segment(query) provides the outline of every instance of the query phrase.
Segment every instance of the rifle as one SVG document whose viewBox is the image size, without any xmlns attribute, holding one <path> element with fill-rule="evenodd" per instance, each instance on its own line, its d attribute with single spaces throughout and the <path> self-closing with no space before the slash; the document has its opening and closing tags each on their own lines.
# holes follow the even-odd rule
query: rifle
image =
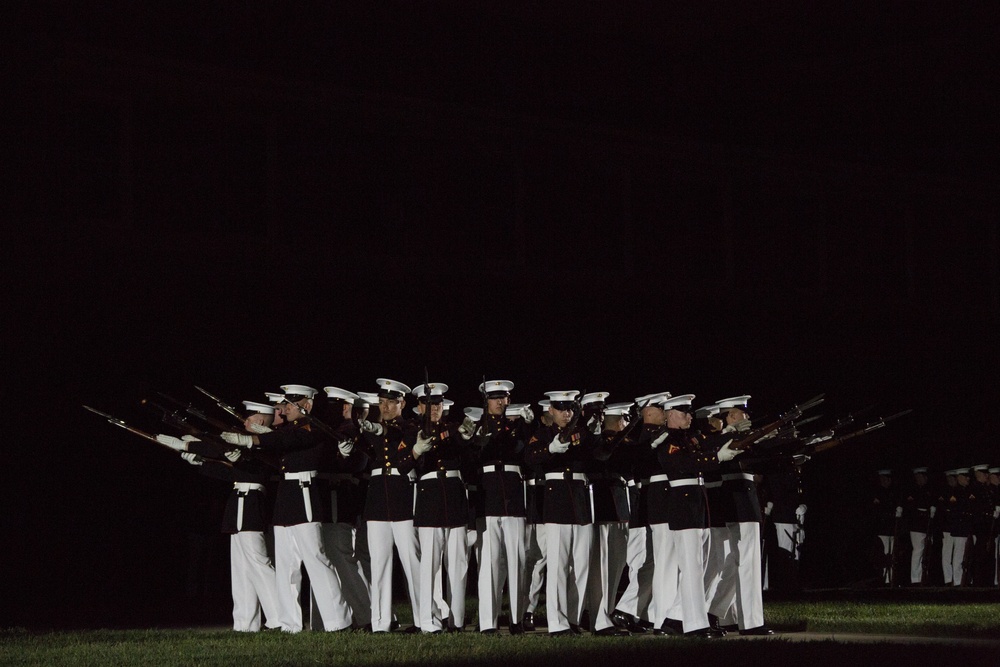
<svg viewBox="0 0 1000 667">
<path fill-rule="evenodd" d="M 422 430 L 424 437 L 431 437 L 433 425 L 431 420 L 430 397 L 430 387 L 428 370 L 425 365 L 424 400 L 423 426 Z"/>
<path fill-rule="evenodd" d="M 736 450 L 741 450 L 746 448 L 785 425 L 800 418 L 804 411 L 821 404 L 824 400 L 825 394 L 820 394 L 794 407 L 786 413 L 780 415 L 778 419 L 760 428 L 756 429 L 741 439 L 730 444 L 730 448 Z"/>
<path fill-rule="evenodd" d="M 889 580 L 888 584 L 891 589 L 897 586 L 897 570 L 898 560 L 897 556 L 899 544 L 899 532 L 900 520 L 898 516 L 894 521 L 893 530 L 893 534 L 890 543 L 890 551 L 888 557 Z"/>
<path fill-rule="evenodd" d="M 110 423 L 126 430 L 134 434 L 151 441 L 162 447 L 174 451 L 172 448 L 159 442 L 156 437 L 137 428 L 130 426 L 123 421 L 108 414 L 86 405 L 82 405 L 83 408 L 105 418 Z"/>
<path fill-rule="evenodd" d="M 930 521 L 928 520 L 927 531 L 923 540 L 923 550 L 921 556 L 921 584 L 926 585 L 929 583 L 930 571 L 930 550 L 933 543 L 933 536 L 931 529 Z"/>
<path fill-rule="evenodd" d="M 888 422 L 910 413 L 913 409 L 907 409 L 866 425 L 861 428 L 846 434 L 829 438 L 824 440 L 807 442 L 807 448 L 812 447 L 812 453 L 818 453 L 836 446 L 847 440 L 870 432 L 884 427 Z"/>
<path fill-rule="evenodd" d="M 223 442 L 217 435 L 206 432 L 189 423 L 187 419 L 177 410 L 172 410 L 146 398 L 140 400 L 140 404 L 153 407 L 161 412 L 161 419 L 166 423 L 188 434 L 203 440 L 214 442 L 222 444 Z"/>
<path fill-rule="evenodd" d="M 189 402 L 185 403 L 162 392 L 156 391 L 155 393 L 172 404 L 177 406 L 181 410 L 201 420 L 214 428 L 224 431 L 232 431 L 232 426 L 207 416 L 206 414 Z"/>
<path fill-rule="evenodd" d="M 641 414 L 642 409 L 648 406 L 650 401 L 648 399 L 642 406 L 634 406 L 636 414 L 630 414 L 631 420 L 626 428 L 616 434 L 606 443 L 609 448 L 616 447 L 627 439 L 636 430 L 642 425 Z"/>
<path fill-rule="evenodd" d="M 220 408 L 235 419 L 241 427 L 245 424 L 245 420 L 234 408 L 206 390 L 196 385 L 194 388 L 209 398 Z"/>
</svg>

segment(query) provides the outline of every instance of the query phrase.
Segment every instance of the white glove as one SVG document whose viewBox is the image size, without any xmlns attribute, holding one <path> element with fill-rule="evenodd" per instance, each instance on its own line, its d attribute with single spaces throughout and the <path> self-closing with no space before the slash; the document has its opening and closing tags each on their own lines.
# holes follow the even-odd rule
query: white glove
<svg viewBox="0 0 1000 667">
<path fill-rule="evenodd" d="M 202 441 L 198 438 L 192 435 L 185 435 L 181 437 L 181 440 L 187 443 L 192 442 L 200 442 Z"/>
<path fill-rule="evenodd" d="M 662 434 L 657 437 L 650 443 L 650 448 L 655 449 L 661 444 L 665 441 L 669 434 L 665 430 Z"/>
<path fill-rule="evenodd" d="M 224 452 L 224 457 L 228 460 L 233 463 L 237 462 L 242 456 L 242 451 L 238 449 Z"/>
<path fill-rule="evenodd" d="M 805 504 L 801 504 L 796 508 L 795 513 L 797 522 L 801 525 L 803 525 L 805 516 L 807 510 L 807 506 Z"/>
<path fill-rule="evenodd" d="M 931 506 L 929 509 L 929 517 L 933 519 L 936 513 L 936 506 Z"/>
<path fill-rule="evenodd" d="M 548 451 L 554 454 L 559 454 L 567 452 L 570 446 L 568 442 L 564 443 L 560 441 L 558 434 L 557 436 L 553 438 L 553 439 L 548 446 Z"/>
<path fill-rule="evenodd" d="M 792 456 L 792 460 L 794 465 L 802 465 L 807 462 L 812 458 L 810 456 L 803 454 L 797 454 Z"/>
<path fill-rule="evenodd" d="M 418 432 L 417 438 L 413 448 L 413 457 L 416 458 L 428 452 L 432 448 L 433 442 L 433 437 L 425 437 L 422 432 Z"/>
<path fill-rule="evenodd" d="M 728 440 L 717 452 L 717 457 L 720 462 L 725 462 L 733 459 L 744 452 L 746 450 L 737 450 L 731 448 L 732 440 Z"/>
<path fill-rule="evenodd" d="M 592 416 L 588 421 L 586 425 L 588 430 L 595 435 L 600 435 L 602 428 L 602 422 L 598 416 Z"/>
<path fill-rule="evenodd" d="M 181 453 L 181 457 L 188 463 L 192 465 L 198 466 L 203 464 L 203 459 L 199 456 L 193 453 L 185 451 Z"/>
<path fill-rule="evenodd" d="M 467 441 L 471 439 L 475 432 L 477 424 L 470 416 L 466 416 L 459 428 L 459 433 L 462 438 Z"/>
<path fill-rule="evenodd" d="M 221 432 L 221 437 L 224 442 L 242 447 L 253 447 L 253 441 L 252 436 L 233 432 Z"/>
<path fill-rule="evenodd" d="M 338 442 L 337 445 L 339 452 L 342 457 L 347 458 L 351 455 L 354 445 L 354 441 L 350 439 L 346 439 Z"/>
<path fill-rule="evenodd" d="M 187 450 L 187 446 L 186 442 L 179 438 L 178 438 L 164 434 L 157 434 L 156 437 L 157 442 L 167 446 L 179 452 L 184 452 Z"/>
<path fill-rule="evenodd" d="M 897 506 L 896 510 L 895 511 L 895 517 L 898 518 L 902 517 L 903 512 L 903 508 L 901 506 Z"/>
<path fill-rule="evenodd" d="M 774 503 L 770 501 L 766 503 L 766 506 L 764 512 L 765 516 L 770 516 L 771 513 L 773 509 Z"/>
<path fill-rule="evenodd" d="M 255 423 L 252 423 L 247 426 L 248 430 L 256 434 L 262 434 L 271 432 L 273 430 L 271 428 L 263 425 Z"/>
<path fill-rule="evenodd" d="M 381 424 L 375 423 L 368 420 L 362 420 L 359 424 L 361 431 L 367 432 L 379 436 L 383 434 L 384 428 Z"/>
<path fill-rule="evenodd" d="M 525 423 L 530 423 L 534 420 L 535 416 L 530 406 L 525 406 L 521 411 L 521 416 Z"/>
<path fill-rule="evenodd" d="M 751 420 L 745 419 L 740 421 L 733 424 L 734 427 L 737 432 L 744 433 L 750 431 L 751 427 Z"/>
<path fill-rule="evenodd" d="M 994 520 L 1000 518 L 1000 506 L 996 506 L 994 510 L 993 516 Z"/>
</svg>

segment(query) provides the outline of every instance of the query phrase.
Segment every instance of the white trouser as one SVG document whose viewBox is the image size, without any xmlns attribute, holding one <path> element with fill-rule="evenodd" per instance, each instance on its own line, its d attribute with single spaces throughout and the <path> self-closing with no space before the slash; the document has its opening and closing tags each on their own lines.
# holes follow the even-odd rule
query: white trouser
<svg viewBox="0 0 1000 667">
<path fill-rule="evenodd" d="M 679 596 L 684 632 L 696 631 L 709 626 L 704 587 L 704 567 L 703 558 L 706 529 L 670 530 L 673 543 L 676 566 L 679 571 L 677 587 Z"/>
<path fill-rule="evenodd" d="M 764 625 L 764 619 L 762 589 L 762 563 L 760 533 L 760 524 L 756 522 L 729 523 L 733 545 L 730 557 L 733 561 L 736 578 L 733 594 L 735 598 L 733 606 L 736 618 L 726 617 L 727 624 L 735 620 L 741 630 L 756 628 Z M 724 575 L 722 586 L 727 581 Z"/>
<path fill-rule="evenodd" d="M 648 526 L 629 527 L 626 549 L 626 564 L 628 568 L 628 584 L 616 606 L 617 610 L 630 615 L 639 620 L 653 621 L 656 615 L 651 609 L 652 583 L 654 572 L 654 557 L 652 531 Z"/>
<path fill-rule="evenodd" d="M 283 615 L 282 628 L 287 631 L 298 632 L 303 628 L 299 596 L 301 589 L 301 565 L 306 568 L 326 631 L 336 631 L 349 627 L 351 623 L 350 612 L 342 594 L 340 581 L 332 564 L 325 552 L 320 523 L 310 522 L 291 526 L 275 526 L 275 554 L 276 588 Z"/>
<path fill-rule="evenodd" d="M 358 626 L 367 626 L 370 622 L 371 606 L 368 581 L 355 554 L 356 529 L 353 525 L 341 523 L 326 523 L 322 528 L 325 549 L 340 579 L 344 597 L 352 612 L 354 624 Z M 323 622 L 314 598 L 313 603 L 312 630 L 323 629 Z"/>
<path fill-rule="evenodd" d="M 597 631 L 612 627 L 611 614 L 614 610 L 617 594 L 618 584 L 625 566 L 628 532 L 627 523 L 595 523 L 593 539 L 585 608 L 589 610 L 593 630 Z"/>
<path fill-rule="evenodd" d="M 594 531 L 592 524 L 582 525 L 546 523 L 546 553 L 547 557 L 546 612 L 549 633 L 566 630 L 579 624 L 589 573 L 591 546 Z"/>
<path fill-rule="evenodd" d="M 912 550 L 911 559 L 910 582 L 914 584 L 919 584 L 922 580 L 923 570 L 922 561 L 924 556 L 924 552 L 926 533 L 922 532 L 911 531 L 909 532 Z"/>
<path fill-rule="evenodd" d="M 704 581 L 706 604 L 710 612 L 721 618 L 729 612 L 733 597 L 730 592 L 734 593 L 735 589 L 736 572 L 734 568 L 735 562 L 731 555 L 732 549 L 730 538 L 730 531 L 728 527 L 713 527 L 705 530 L 706 542 L 703 554 L 705 570 L 704 575 Z M 725 602 L 721 599 L 720 595 L 725 598 Z"/>
<path fill-rule="evenodd" d="M 526 524 L 525 580 L 526 598 L 522 607 L 524 611 L 534 613 L 538 605 L 545 581 L 545 573 L 547 561 L 544 547 L 546 537 L 545 524 L 530 524 Z"/>
<path fill-rule="evenodd" d="M 404 521 L 367 521 L 368 544 L 371 566 L 371 622 L 373 631 L 389 631 L 392 618 L 392 586 L 393 546 L 397 550 L 407 583 L 414 623 L 418 623 L 419 615 L 418 603 L 419 597 L 419 546 L 412 519 Z"/>
<path fill-rule="evenodd" d="M 478 590 L 479 594 L 479 626 L 481 631 L 495 629 L 502 601 L 503 586 L 506 579 L 509 590 L 511 623 L 520 623 L 522 611 L 520 607 L 523 596 L 525 549 L 525 517 L 487 516 L 484 521 L 480 552 Z"/>
<path fill-rule="evenodd" d="M 651 583 L 652 594 L 651 607 L 651 620 L 656 628 L 660 628 L 666 619 L 683 620 L 683 609 L 680 603 L 679 574 L 676 548 L 678 548 L 667 523 L 650 525 L 653 569 Z M 699 595 L 704 600 L 703 588 Z"/>
<path fill-rule="evenodd" d="M 450 619 L 452 627 L 463 627 L 465 620 L 465 593 L 468 568 L 468 551 L 467 530 L 465 526 L 452 528 L 418 527 L 420 551 L 420 572 L 419 627 L 424 633 L 442 630 Z M 443 591 L 442 562 L 447 572 L 448 580 L 448 591 Z"/>
<path fill-rule="evenodd" d="M 966 537 L 952 536 L 953 545 L 951 568 L 953 576 L 952 583 L 955 586 L 961 586 L 965 571 L 963 563 L 970 538 Z"/>
<path fill-rule="evenodd" d="M 883 568 L 883 577 L 884 583 L 890 583 L 892 569 L 888 562 L 889 555 L 892 551 L 894 546 L 894 538 L 891 536 L 879 535 L 878 537 L 882 544 L 883 552 L 887 559 L 885 562 L 887 563 Z"/>
<path fill-rule="evenodd" d="M 942 532 L 942 561 L 943 581 L 944 585 L 952 585 L 954 578 L 954 574 L 952 565 L 955 545 L 954 540 L 950 532 Z"/>
<path fill-rule="evenodd" d="M 234 631 L 253 632 L 259 631 L 261 624 L 261 609 L 266 619 L 266 626 L 270 628 L 281 627 L 281 611 L 276 592 L 274 567 L 268 554 L 263 532 L 257 531 L 245 531 L 232 534 L 230 542 L 232 595 L 233 599 L 233 627 Z"/>
</svg>

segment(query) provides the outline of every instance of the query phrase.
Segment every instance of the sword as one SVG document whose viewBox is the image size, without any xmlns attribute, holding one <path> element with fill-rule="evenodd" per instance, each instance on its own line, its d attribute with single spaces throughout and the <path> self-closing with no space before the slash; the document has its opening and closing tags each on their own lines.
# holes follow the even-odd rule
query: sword
<svg viewBox="0 0 1000 667">
<path fill-rule="evenodd" d="M 124 421 L 86 405 L 81 406 L 91 412 L 103 417 L 110 423 L 126 430 L 130 432 L 153 442 L 172 451 L 175 451 L 168 446 L 161 443 L 152 435 L 134 427 L 128 425 Z"/>
</svg>

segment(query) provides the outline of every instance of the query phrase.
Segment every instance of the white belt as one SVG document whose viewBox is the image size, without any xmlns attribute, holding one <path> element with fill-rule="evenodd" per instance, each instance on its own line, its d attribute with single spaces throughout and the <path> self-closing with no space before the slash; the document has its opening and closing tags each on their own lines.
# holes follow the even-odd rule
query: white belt
<svg viewBox="0 0 1000 667">
<path fill-rule="evenodd" d="M 265 491 L 264 485 L 256 483 L 235 482 L 233 488 L 239 492 L 244 493 L 251 491 Z"/>
<path fill-rule="evenodd" d="M 509 472 L 521 474 L 522 471 L 519 465 L 488 465 L 482 467 L 482 473 Z"/>
<path fill-rule="evenodd" d="M 646 480 L 643 480 L 642 484 L 646 484 L 662 482 L 667 482 L 670 480 L 666 474 L 658 474 L 652 476 Z"/>
<path fill-rule="evenodd" d="M 720 480 L 717 481 L 707 482 L 703 485 L 707 488 L 720 488 L 724 482 Z"/>
<path fill-rule="evenodd" d="M 546 473 L 545 478 L 547 481 L 552 480 L 570 480 L 588 482 L 588 478 L 586 474 L 580 473 L 570 473 Z"/>
<path fill-rule="evenodd" d="M 535 486 L 540 484 L 541 482 L 542 481 L 535 478 L 531 478 L 526 480 L 525 481 L 526 485 L 531 486 Z"/>
<path fill-rule="evenodd" d="M 299 481 L 303 497 L 305 514 L 307 522 L 312 522 L 313 518 L 311 503 L 310 488 L 309 484 L 313 478 L 318 476 L 318 471 L 303 471 L 299 472 L 285 472 L 283 477 L 287 480 L 297 480 Z"/>
<path fill-rule="evenodd" d="M 443 477 L 450 478 L 457 478 L 461 479 L 461 473 L 457 470 L 448 470 L 444 471 L 437 471 L 424 474 L 419 479 L 422 481 L 435 479 Z"/>
<path fill-rule="evenodd" d="M 671 480 L 669 484 L 671 488 L 696 485 L 700 486 L 704 486 L 704 479 L 700 478 L 688 478 L 675 480 Z"/>
<path fill-rule="evenodd" d="M 632 479 L 628 479 L 626 483 L 629 487 L 641 488 L 643 482 Z"/>
<path fill-rule="evenodd" d="M 743 480 L 752 481 L 754 480 L 754 475 L 749 473 L 729 473 L 727 474 L 723 474 L 722 477 L 723 481 Z"/>
<path fill-rule="evenodd" d="M 403 474 L 396 468 L 376 468 L 370 471 L 372 476 L 391 475 L 400 476 Z"/>
<path fill-rule="evenodd" d="M 319 475 L 318 471 L 312 470 L 314 471 L 288 472 L 284 472 L 284 480 L 297 480 L 301 482 L 310 482 L 311 480 Z"/>
<path fill-rule="evenodd" d="M 254 483 L 234 482 L 234 490 L 238 491 L 237 500 L 237 512 L 236 523 L 237 533 L 242 530 L 244 511 L 244 502 L 246 493 L 253 491 L 264 491 L 265 487 L 260 484 Z"/>
</svg>

